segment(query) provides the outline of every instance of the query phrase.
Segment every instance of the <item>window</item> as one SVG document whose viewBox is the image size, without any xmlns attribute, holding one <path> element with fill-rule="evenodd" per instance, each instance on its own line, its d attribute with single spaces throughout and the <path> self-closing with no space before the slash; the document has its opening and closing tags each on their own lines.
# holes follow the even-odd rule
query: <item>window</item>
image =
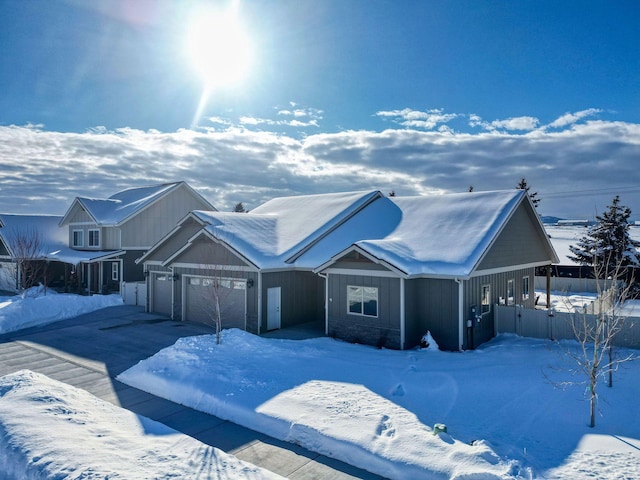
<svg viewBox="0 0 640 480">
<path fill-rule="evenodd" d="M 481 293 L 481 313 L 482 315 L 490 312 L 491 308 L 491 298 L 490 285 L 483 285 Z"/>
<path fill-rule="evenodd" d="M 514 305 L 515 303 L 514 288 L 514 280 L 510 278 L 507 282 L 507 305 Z"/>
<path fill-rule="evenodd" d="M 119 279 L 119 263 L 117 262 L 112 262 L 112 276 L 111 274 L 112 281 L 118 281 Z"/>
<path fill-rule="evenodd" d="M 374 287 L 348 286 L 347 289 L 347 295 L 348 313 L 351 314 L 375 317 L 378 317 L 378 288 Z"/>
<path fill-rule="evenodd" d="M 89 239 L 88 246 L 91 247 L 99 247 L 100 245 L 100 232 L 101 231 L 92 229 L 88 231 L 88 235 Z"/>
<path fill-rule="evenodd" d="M 73 230 L 72 234 L 73 236 L 73 247 L 83 247 L 84 245 L 83 234 L 83 230 Z"/>
<path fill-rule="evenodd" d="M 529 278 L 530 277 L 526 276 L 522 278 L 522 299 L 524 300 L 528 300 L 529 298 Z"/>
</svg>

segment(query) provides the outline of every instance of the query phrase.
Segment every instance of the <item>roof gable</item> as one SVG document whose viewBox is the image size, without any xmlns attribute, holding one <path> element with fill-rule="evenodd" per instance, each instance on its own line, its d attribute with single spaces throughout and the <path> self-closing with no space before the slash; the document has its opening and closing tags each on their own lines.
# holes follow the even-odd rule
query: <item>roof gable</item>
<svg viewBox="0 0 640 480">
<path fill-rule="evenodd" d="M 194 215 L 207 224 L 206 231 L 255 265 L 261 268 L 284 268 L 298 256 L 323 238 L 369 203 L 383 196 L 379 191 L 326 194 L 276 198 L 258 207 L 249 213 L 231 213 L 194 211 Z"/>
<path fill-rule="evenodd" d="M 83 197 L 77 197 L 65 214 L 60 224 L 65 225 L 69 222 L 75 207 L 80 205 L 99 226 L 118 226 L 135 216 L 171 192 L 179 188 L 186 188 L 194 195 L 199 197 L 205 204 L 210 205 L 207 201 L 184 182 L 171 183 L 127 189 L 117 193 L 106 199 L 99 199 Z M 216 209 L 211 206 L 212 211 Z"/>
<path fill-rule="evenodd" d="M 407 276 L 431 276 L 466 277 L 472 273 L 507 223 L 518 206 L 527 199 L 525 191 L 515 189 L 506 191 L 484 192 L 472 192 L 414 197 L 397 197 L 380 199 L 360 213 L 378 221 L 369 227 L 361 226 L 361 238 L 346 252 L 354 248 Z M 341 228 L 354 228 L 348 223 Z M 543 228 L 536 221 L 537 229 Z M 330 266 L 331 260 L 322 267 Z M 343 255 L 344 251 L 333 260 Z M 396 208 L 395 214 L 392 205 Z"/>
</svg>

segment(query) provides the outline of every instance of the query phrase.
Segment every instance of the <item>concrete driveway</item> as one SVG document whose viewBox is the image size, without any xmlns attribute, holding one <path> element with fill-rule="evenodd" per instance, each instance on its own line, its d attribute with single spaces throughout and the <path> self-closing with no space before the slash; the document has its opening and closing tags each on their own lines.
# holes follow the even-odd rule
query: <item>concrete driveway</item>
<svg viewBox="0 0 640 480">
<path fill-rule="evenodd" d="M 365 471 L 260 433 L 146 393 L 114 380 L 117 375 L 163 348 L 172 345 L 180 337 L 213 333 L 213 329 L 205 325 L 176 322 L 155 314 L 146 313 L 140 306 L 119 306 L 108 308 L 46 326 L 27 329 L 0 336 L 0 376 L 26 369 L 44 374 L 52 378 L 83 389 L 104 400 L 165 424 L 181 432 L 251 463 L 292 479 L 371 479 L 382 478 Z"/>
</svg>

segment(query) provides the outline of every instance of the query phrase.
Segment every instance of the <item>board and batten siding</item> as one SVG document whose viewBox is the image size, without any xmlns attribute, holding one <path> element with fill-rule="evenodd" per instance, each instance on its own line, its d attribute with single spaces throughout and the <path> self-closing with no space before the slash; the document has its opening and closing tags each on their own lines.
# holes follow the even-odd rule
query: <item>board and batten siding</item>
<svg viewBox="0 0 640 480">
<path fill-rule="evenodd" d="M 173 259 L 172 263 L 185 263 L 192 264 L 203 267 L 214 267 L 217 269 L 224 269 L 224 266 L 243 267 L 249 267 L 249 265 L 228 249 L 221 245 L 207 238 L 201 237 L 193 242 L 186 250 Z"/>
<path fill-rule="evenodd" d="M 329 280 L 328 317 L 328 332 L 330 336 L 334 336 L 351 342 L 398 349 L 401 349 L 400 317 L 400 278 L 359 275 L 347 275 L 331 273 L 327 276 Z M 352 314 L 348 313 L 347 296 L 347 286 L 378 287 L 378 316 L 374 317 Z"/>
<path fill-rule="evenodd" d="M 180 187 L 169 193 L 121 225 L 122 234 L 121 239 L 123 248 L 148 248 L 153 245 L 176 226 L 179 221 L 192 210 L 205 209 L 211 208 L 197 198 L 185 187 Z"/>
<path fill-rule="evenodd" d="M 262 273 L 262 286 L 263 290 L 262 301 L 262 307 L 263 317 L 260 331 L 267 331 L 267 289 L 275 287 L 281 287 L 281 328 L 285 328 L 302 323 L 313 322 L 321 322 L 324 318 L 324 304 L 325 286 L 324 279 L 311 272 L 303 271 L 282 271 Z"/>
<path fill-rule="evenodd" d="M 490 269 L 505 267 L 512 265 L 521 265 L 548 261 L 551 253 L 546 250 L 547 239 L 542 237 L 544 231 L 535 227 L 538 220 L 528 202 L 523 202 L 519 206 L 503 230 L 499 235 L 476 270 L 480 271 Z"/>
<path fill-rule="evenodd" d="M 68 222 L 73 224 L 74 223 L 95 223 L 94 221 L 88 213 L 80 204 L 76 203 L 71 214 L 70 213 Z"/>
<path fill-rule="evenodd" d="M 454 280 L 420 278 L 405 281 L 405 313 L 406 336 L 405 349 L 418 345 L 423 335 L 429 331 L 442 350 L 458 350 L 459 330 L 458 310 L 459 306 L 458 297 L 459 286 Z"/>
<path fill-rule="evenodd" d="M 184 224 L 175 232 L 154 250 L 146 259 L 146 261 L 165 261 L 182 247 L 187 244 L 188 240 L 200 230 L 203 227 L 195 221 L 191 221 Z"/>
<path fill-rule="evenodd" d="M 470 333 L 465 326 L 464 339 L 464 348 L 474 348 L 492 338 L 495 334 L 495 326 L 494 322 L 495 314 L 495 304 L 504 304 L 508 303 L 507 290 L 509 280 L 513 280 L 514 292 L 514 304 L 531 309 L 535 308 L 535 292 L 534 288 L 535 268 L 527 268 L 474 277 L 464 282 L 464 308 L 465 320 L 472 320 L 473 327 Z M 481 301 L 482 289 L 483 285 L 489 285 L 491 293 L 490 309 L 488 313 L 481 315 Z M 529 298 L 523 298 L 523 280 L 527 276 L 529 280 Z M 473 306 L 475 310 L 475 315 L 472 311 Z"/>
</svg>

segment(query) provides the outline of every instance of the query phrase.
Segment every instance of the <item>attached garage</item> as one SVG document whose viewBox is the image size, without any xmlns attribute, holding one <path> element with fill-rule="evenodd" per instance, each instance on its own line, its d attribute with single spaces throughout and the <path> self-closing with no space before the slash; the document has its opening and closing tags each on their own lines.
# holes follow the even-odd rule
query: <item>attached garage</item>
<svg viewBox="0 0 640 480">
<path fill-rule="evenodd" d="M 246 281 L 235 279 L 220 279 L 211 277 L 185 276 L 184 284 L 183 318 L 188 321 L 212 324 L 215 317 L 215 298 L 219 298 L 221 312 L 222 328 L 238 328 L 246 331 Z"/>
<path fill-rule="evenodd" d="M 172 315 L 172 293 L 173 283 L 171 275 L 166 272 L 157 272 L 152 274 L 152 294 L 151 292 L 152 298 L 151 312 L 160 313 L 168 315 Z"/>
</svg>

